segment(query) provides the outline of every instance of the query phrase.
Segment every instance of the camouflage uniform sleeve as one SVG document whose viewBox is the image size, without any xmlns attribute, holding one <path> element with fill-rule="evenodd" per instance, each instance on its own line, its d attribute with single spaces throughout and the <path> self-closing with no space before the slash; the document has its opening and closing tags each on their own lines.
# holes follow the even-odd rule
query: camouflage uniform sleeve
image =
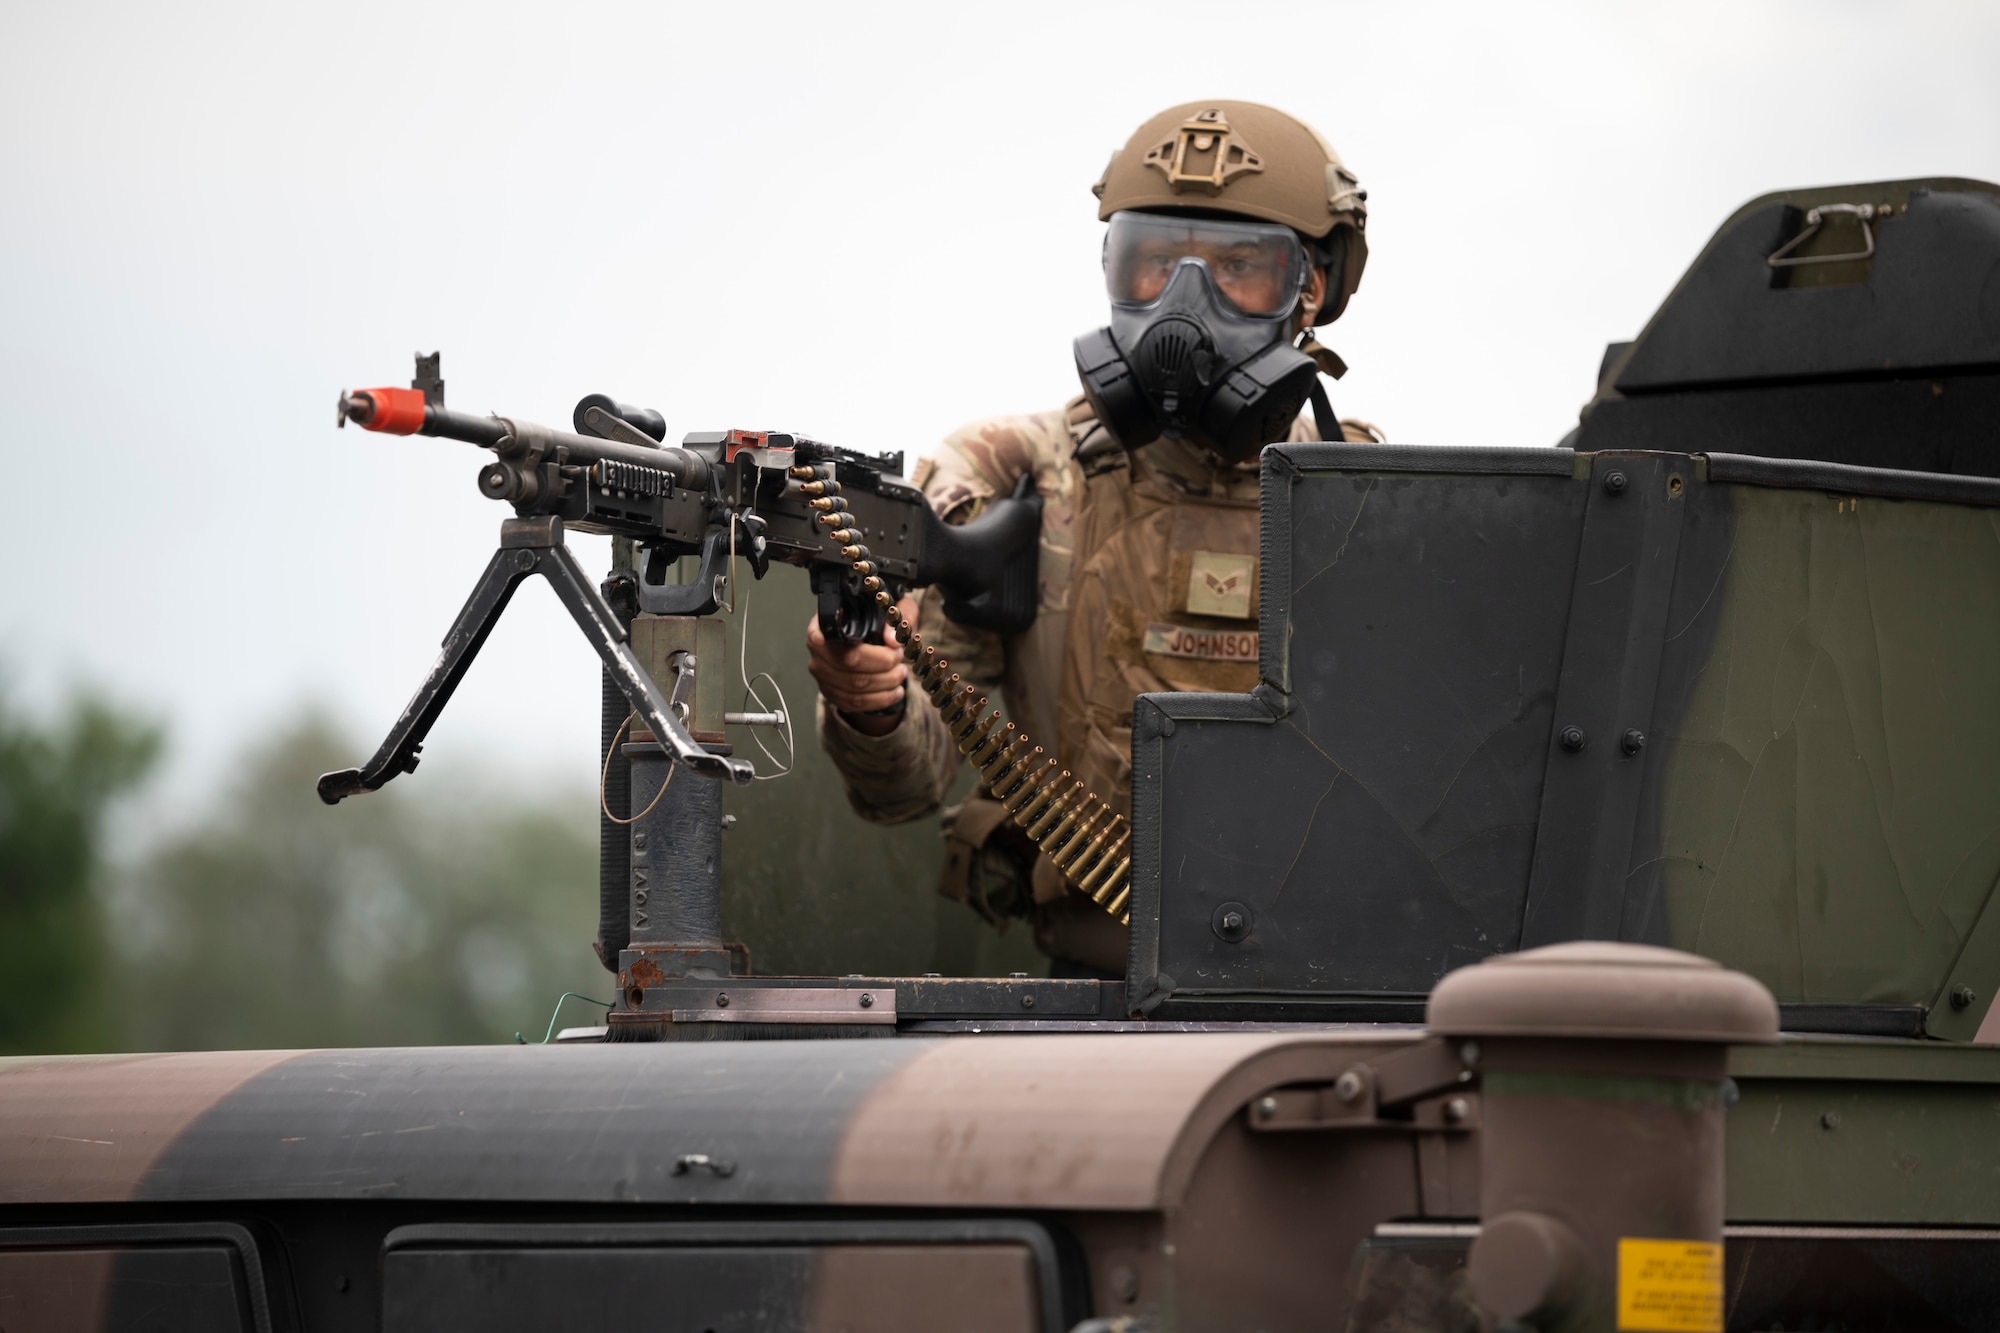
<svg viewBox="0 0 2000 1333">
<path fill-rule="evenodd" d="M 959 756 L 933 705 L 922 695 L 912 693 L 901 725 L 883 737 L 870 737 L 854 729 L 821 697 L 817 702 L 817 731 L 820 744 L 839 772 L 850 806 L 867 822 L 889 824 L 911 821 L 940 809 Z"/>
<path fill-rule="evenodd" d="M 919 465 L 913 479 L 930 500 L 935 511 L 948 523 L 963 523 L 979 515 L 989 499 L 1010 494 L 1022 475 L 1033 475 L 1048 498 L 1042 475 L 1066 463 L 1069 436 L 1059 413 L 1038 416 L 994 418 L 964 426 L 947 437 L 936 454 Z M 926 640 L 945 656 L 964 681 L 989 691 L 998 687 L 1006 671 L 1005 645 L 1000 634 L 958 625 L 944 617 L 941 591 L 931 587 L 921 595 L 918 623 Z"/>
<path fill-rule="evenodd" d="M 956 748 L 928 698 L 913 694 L 902 724 L 883 738 L 866 737 L 848 725 L 821 699 L 818 708 L 818 739 L 840 773 L 852 809 L 870 822 L 893 823 L 919 818 L 940 808 L 959 762 Z M 961 523 L 977 515 L 990 497 L 1010 494 L 1021 475 L 1058 471 L 1067 464 L 1068 433 L 1061 412 L 1037 416 L 996 418 L 966 426 L 947 437 L 937 454 L 920 462 L 911 478 L 946 522 Z M 941 593 L 933 587 L 921 593 L 917 623 L 926 643 L 935 647 L 962 681 L 990 694 L 998 688 L 1006 672 L 1006 646 L 1000 634 L 956 625 L 943 615 Z"/>
</svg>

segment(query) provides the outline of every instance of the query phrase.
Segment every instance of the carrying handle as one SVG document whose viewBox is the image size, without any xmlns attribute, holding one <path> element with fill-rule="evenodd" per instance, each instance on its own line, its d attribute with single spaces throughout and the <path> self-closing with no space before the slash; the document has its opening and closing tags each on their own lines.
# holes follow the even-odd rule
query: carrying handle
<svg viewBox="0 0 2000 1333">
<path fill-rule="evenodd" d="M 1836 204 L 1819 205 L 1805 213 L 1805 226 L 1798 234 L 1767 257 L 1767 265 L 1776 268 L 1864 260 L 1871 258 L 1875 251 L 1875 241 L 1871 223 L 1879 211 L 1873 204 Z M 1791 252 L 1818 233 L 1827 216 L 1834 214 L 1855 216 L 1861 224 L 1865 247 L 1862 251 L 1830 255 L 1796 256 Z"/>
</svg>

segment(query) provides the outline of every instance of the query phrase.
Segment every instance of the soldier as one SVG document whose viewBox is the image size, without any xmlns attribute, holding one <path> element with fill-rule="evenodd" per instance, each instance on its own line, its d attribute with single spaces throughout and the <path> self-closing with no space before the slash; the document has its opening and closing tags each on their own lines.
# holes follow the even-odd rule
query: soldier
<svg viewBox="0 0 2000 1333">
<path fill-rule="evenodd" d="M 1009 716 L 1121 813 L 1130 815 L 1130 728 L 1135 695 L 1151 691 L 1247 691 L 1257 684 L 1258 450 L 1276 440 L 1382 440 L 1367 423 L 1334 419 L 1318 374 L 1340 377 L 1346 367 L 1311 332 L 1342 313 L 1366 264 L 1366 193 L 1323 138 L 1296 118 L 1252 102 L 1200 102 L 1172 108 L 1150 119 L 1113 157 L 1094 189 L 1107 230 L 1104 261 L 1113 322 L 1075 341 L 1083 394 L 1055 412 L 987 420 L 959 429 L 912 476 L 944 519 L 961 523 L 1028 474 L 1043 500 L 1038 620 L 1027 632 L 1010 638 L 946 623 L 935 588 L 904 608 L 967 683 L 1000 690 Z M 809 624 L 810 668 L 821 689 L 817 729 L 858 814 L 884 824 L 920 818 L 940 808 L 960 757 L 928 699 L 909 696 L 903 656 L 893 645 L 831 645 Z M 1124 975 L 1126 929 L 1066 882 L 986 792 L 944 812 L 948 856 L 939 890 L 997 924 L 1027 916 L 1056 976 Z"/>
</svg>

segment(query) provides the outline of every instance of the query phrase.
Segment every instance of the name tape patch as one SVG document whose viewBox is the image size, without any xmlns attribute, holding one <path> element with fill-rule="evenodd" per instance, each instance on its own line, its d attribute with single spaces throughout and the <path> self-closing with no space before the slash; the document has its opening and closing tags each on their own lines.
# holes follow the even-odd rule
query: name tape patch
<svg viewBox="0 0 2000 1333">
<path fill-rule="evenodd" d="M 1617 1328 L 1623 1333 L 1723 1333 L 1723 1247 L 1719 1244 L 1679 1240 L 1627 1238 L 1618 1241 Z"/>
<path fill-rule="evenodd" d="M 1258 635 L 1256 631 L 1205 630 L 1152 622 L 1147 628 L 1143 646 L 1146 653 L 1213 661 L 1255 663 L 1258 659 Z"/>
</svg>

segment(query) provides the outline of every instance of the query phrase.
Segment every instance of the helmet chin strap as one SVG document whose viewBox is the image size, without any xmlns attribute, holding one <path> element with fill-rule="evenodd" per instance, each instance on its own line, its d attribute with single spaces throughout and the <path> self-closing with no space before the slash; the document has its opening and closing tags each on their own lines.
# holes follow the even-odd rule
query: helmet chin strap
<svg viewBox="0 0 2000 1333">
<path fill-rule="evenodd" d="M 1348 368 L 1343 360 L 1329 348 L 1319 342 L 1311 329 L 1307 329 L 1300 340 L 1295 344 L 1298 350 L 1312 360 L 1322 374 L 1337 380 L 1343 377 Z"/>
</svg>

